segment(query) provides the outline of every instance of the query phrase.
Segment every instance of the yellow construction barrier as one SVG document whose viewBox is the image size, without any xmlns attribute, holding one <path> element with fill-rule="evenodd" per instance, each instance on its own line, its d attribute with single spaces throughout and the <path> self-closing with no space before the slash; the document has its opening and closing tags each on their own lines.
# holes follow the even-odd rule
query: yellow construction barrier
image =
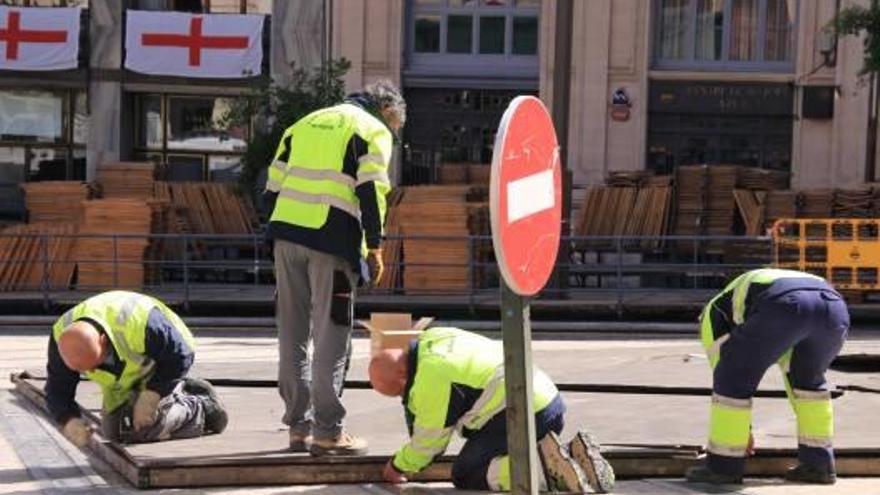
<svg viewBox="0 0 880 495">
<path fill-rule="evenodd" d="M 880 289 L 878 282 L 878 269 L 880 269 L 880 219 L 780 219 L 775 222 L 772 231 L 775 267 L 794 269 L 824 277 L 838 289 L 871 291 Z"/>
</svg>

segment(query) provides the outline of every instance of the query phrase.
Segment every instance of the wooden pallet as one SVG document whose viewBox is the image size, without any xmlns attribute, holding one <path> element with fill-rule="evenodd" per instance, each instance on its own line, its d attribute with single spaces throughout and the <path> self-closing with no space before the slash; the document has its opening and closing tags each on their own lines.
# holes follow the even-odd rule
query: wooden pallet
<svg viewBox="0 0 880 495">
<path fill-rule="evenodd" d="M 78 286 L 82 288 L 99 287 L 139 288 L 143 285 L 145 273 L 144 267 L 145 251 L 150 243 L 148 237 L 152 228 L 153 211 L 149 203 L 143 200 L 121 198 L 94 200 L 84 202 L 83 222 L 79 232 L 85 236 L 92 234 L 97 237 L 83 237 L 78 240 L 76 248 L 76 258 L 78 266 Z M 114 239 L 113 234 L 124 235 Z M 127 233 L 136 237 L 123 237 Z"/>
<path fill-rule="evenodd" d="M 154 192 L 155 164 L 151 162 L 109 162 L 101 164 L 97 167 L 96 181 L 99 186 L 102 198 L 123 198 L 147 200 L 153 196 Z"/>
<path fill-rule="evenodd" d="M 88 184 L 72 181 L 25 182 L 21 186 L 25 193 L 25 201 L 29 223 L 54 222 L 74 225 L 79 222 L 82 212 L 82 202 L 92 196 Z"/>
<path fill-rule="evenodd" d="M 72 236 L 76 231 L 76 226 L 72 225 L 43 223 L 14 226 L 0 231 L 0 291 L 13 291 L 47 289 L 64 289 L 68 287 L 74 267 L 73 252 L 75 241 Z"/>
</svg>

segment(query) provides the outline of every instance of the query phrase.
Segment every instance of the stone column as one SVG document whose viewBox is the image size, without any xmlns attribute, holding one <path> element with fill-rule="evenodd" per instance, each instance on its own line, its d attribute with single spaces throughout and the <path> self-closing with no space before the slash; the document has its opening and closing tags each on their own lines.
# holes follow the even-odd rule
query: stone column
<svg viewBox="0 0 880 495">
<path fill-rule="evenodd" d="M 93 74 L 89 81 L 88 97 L 90 118 L 87 145 L 87 181 L 95 180 L 97 166 L 104 162 L 118 160 L 120 156 L 121 138 L 120 134 L 121 122 L 122 90 L 120 82 L 108 80 L 104 75 L 114 73 L 122 67 L 123 2 L 116 0 L 90 0 L 90 59 L 89 64 Z"/>
<path fill-rule="evenodd" d="M 329 19 L 329 0 L 286 0 L 273 2 L 273 10 L 271 20 L 271 73 L 276 82 L 283 85 L 289 82 L 294 68 L 311 68 L 320 66 L 327 55 L 328 41 L 326 30 Z"/>
</svg>

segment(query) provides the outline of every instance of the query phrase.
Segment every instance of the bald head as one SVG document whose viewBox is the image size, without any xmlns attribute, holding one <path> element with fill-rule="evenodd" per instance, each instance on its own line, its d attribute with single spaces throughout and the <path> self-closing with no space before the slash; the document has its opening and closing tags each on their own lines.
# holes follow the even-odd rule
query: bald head
<svg viewBox="0 0 880 495">
<path fill-rule="evenodd" d="M 371 384 L 374 390 L 384 395 L 394 397 L 402 396 L 407 383 L 407 355 L 405 351 L 401 349 L 385 349 L 376 354 L 371 360 L 368 371 Z"/>
<path fill-rule="evenodd" d="M 99 366 L 103 360 L 107 350 L 107 338 L 92 324 L 86 321 L 76 321 L 63 331 L 57 342 L 60 355 L 68 368 L 80 372 L 85 372 L 93 370 Z"/>
</svg>

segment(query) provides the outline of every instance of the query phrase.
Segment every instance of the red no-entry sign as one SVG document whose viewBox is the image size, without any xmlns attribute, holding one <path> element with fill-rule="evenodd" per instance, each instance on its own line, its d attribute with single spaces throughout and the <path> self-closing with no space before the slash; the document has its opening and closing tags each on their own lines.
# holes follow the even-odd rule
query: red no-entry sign
<svg viewBox="0 0 880 495">
<path fill-rule="evenodd" d="M 502 118 L 496 138 L 491 173 L 490 206 L 493 245 L 500 272 L 510 288 L 519 295 L 534 295 L 544 287 L 554 267 L 560 240 L 562 196 L 558 142 L 550 116 L 540 100 L 532 96 L 519 96 L 512 101 Z"/>
</svg>

